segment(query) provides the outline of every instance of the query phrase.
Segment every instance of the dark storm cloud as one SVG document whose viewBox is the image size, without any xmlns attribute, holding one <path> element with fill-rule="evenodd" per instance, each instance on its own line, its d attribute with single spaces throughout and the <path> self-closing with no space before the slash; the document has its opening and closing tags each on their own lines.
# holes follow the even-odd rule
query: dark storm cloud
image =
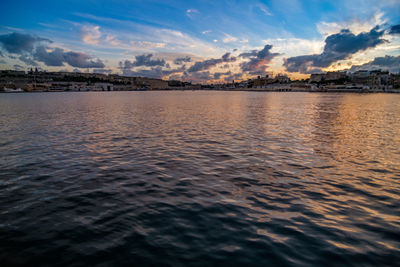
<svg viewBox="0 0 400 267">
<path fill-rule="evenodd" d="M 222 77 L 220 76 L 230 75 L 228 76 L 232 75 L 232 72 L 230 71 L 226 71 L 228 72 L 217 72 L 213 74 L 213 78 L 217 80 L 218 80 Z"/>
<path fill-rule="evenodd" d="M 202 72 L 198 72 L 193 74 L 193 77 L 198 80 L 202 80 L 206 81 L 211 79 L 212 75 L 209 71 L 204 71 Z"/>
<path fill-rule="evenodd" d="M 334 62 L 348 58 L 352 55 L 360 51 L 375 47 L 380 44 L 381 44 L 387 41 L 381 38 L 384 33 L 385 32 L 376 27 L 369 32 L 364 32 L 357 35 L 354 34 L 347 29 L 343 30 L 339 33 L 331 35 L 326 38 L 323 52 L 320 54 L 297 56 L 286 59 L 284 65 L 287 71 L 292 72 L 310 73 L 320 68 L 328 67 Z"/>
<path fill-rule="evenodd" d="M 63 54 L 64 50 L 60 48 L 56 48 L 52 51 L 48 52 L 44 46 L 38 46 L 36 50 L 34 54 L 33 54 L 35 59 L 44 63 L 45 65 L 50 66 L 63 66 L 64 58 Z"/>
<path fill-rule="evenodd" d="M 150 54 L 145 54 L 141 55 L 135 56 L 135 61 L 133 62 L 134 61 L 125 60 L 124 64 L 127 68 L 131 68 L 135 67 L 144 66 L 150 67 L 155 66 L 165 66 L 165 60 L 163 59 L 157 59 L 153 60 L 150 58 L 154 55 Z"/>
<path fill-rule="evenodd" d="M 232 62 L 236 61 L 236 57 L 231 57 L 231 53 L 227 52 L 229 53 L 224 54 L 221 58 L 217 59 L 210 59 L 202 61 L 198 61 L 188 69 L 188 72 L 196 72 L 210 69 L 212 67 L 216 66 L 216 65 L 221 63 Z"/>
<path fill-rule="evenodd" d="M 12 66 L 15 68 L 13 69 L 18 70 L 22 70 L 25 68 L 23 66 L 16 64 Z"/>
<path fill-rule="evenodd" d="M 185 73 L 184 77 L 187 81 L 189 79 L 195 81 L 195 82 L 202 81 L 206 81 L 212 79 L 213 75 L 208 71 L 197 71 L 199 72 Z"/>
<path fill-rule="evenodd" d="M 23 61 L 26 64 L 32 66 L 37 66 L 38 64 L 30 57 L 25 55 L 21 55 L 19 58 L 19 60 Z"/>
<path fill-rule="evenodd" d="M 120 68 L 122 71 L 122 75 L 126 76 L 139 77 L 145 77 L 162 79 L 165 76 L 176 73 L 183 72 L 185 71 L 185 66 L 175 69 L 165 70 L 160 66 L 153 67 L 149 69 L 144 69 L 132 70 L 132 67 L 129 67 L 129 63 L 127 66 L 124 62 L 120 62 Z"/>
<path fill-rule="evenodd" d="M 37 66 L 37 61 L 43 62 L 47 66 L 62 66 L 66 63 L 73 67 L 82 68 L 105 68 L 103 63 L 100 59 L 95 60 L 90 56 L 83 52 L 67 51 L 61 48 L 50 48 L 43 44 L 43 42 L 52 43 L 51 40 L 28 34 L 15 33 L 0 35 L 0 43 L 5 51 L 9 53 L 21 55 L 17 58 L 29 66 Z M 8 55 L 9 58 L 16 59 L 16 57 L 12 55 Z"/>
<path fill-rule="evenodd" d="M 141 77 L 156 78 L 161 79 L 163 75 L 161 67 L 153 67 L 155 68 L 147 69 L 133 70 L 129 69 L 125 69 L 123 70 L 123 74 L 124 76 Z"/>
<path fill-rule="evenodd" d="M 389 30 L 389 34 L 400 34 L 400 24 L 392 26 L 391 26 Z"/>
<path fill-rule="evenodd" d="M 106 74 L 111 74 L 112 72 L 112 70 L 110 69 L 93 69 L 93 73 Z"/>
<path fill-rule="evenodd" d="M 386 56 L 384 57 L 377 57 L 372 61 L 362 65 L 356 65 L 351 67 L 349 71 L 354 72 L 360 70 L 376 70 L 380 69 L 384 70 L 388 70 L 389 72 L 396 73 L 400 72 L 400 56 Z"/>
<path fill-rule="evenodd" d="M 104 63 L 100 60 L 92 60 L 92 57 L 82 52 L 77 52 L 71 51 L 67 52 L 60 48 L 55 48 L 51 51 L 47 51 L 49 49 L 43 46 L 38 46 L 33 56 L 35 60 L 43 62 L 46 66 L 62 66 L 66 63 L 73 67 L 82 68 L 103 68 L 105 67 Z"/>
<path fill-rule="evenodd" d="M 26 52 L 32 52 L 34 48 L 36 43 L 43 42 L 43 41 L 47 42 L 51 42 L 50 40 L 27 34 L 17 33 L 16 32 L 12 33 L 3 35 L 0 35 L 0 42 L 5 50 L 10 53 L 20 54 Z"/>
<path fill-rule="evenodd" d="M 277 56 L 281 54 L 277 53 L 271 53 L 270 50 L 272 49 L 272 45 L 265 45 L 263 49 L 258 51 L 259 50 L 253 50 L 249 52 L 240 54 L 239 57 L 245 58 L 249 58 L 251 60 L 244 62 L 243 61 L 240 65 L 242 71 L 247 72 L 252 75 L 264 75 L 266 71 L 267 66 L 265 65 L 270 62 L 271 62 L 272 59 Z"/>
<path fill-rule="evenodd" d="M 168 75 L 176 73 L 183 72 L 186 70 L 186 66 L 184 65 L 180 67 L 179 68 L 167 70 L 163 70 L 163 75 Z"/>
<path fill-rule="evenodd" d="M 240 54 L 239 57 L 248 58 L 253 58 L 270 60 L 274 57 L 280 54 L 276 53 L 271 53 L 270 50 L 272 49 L 272 45 L 268 45 L 268 44 L 264 46 L 264 48 L 258 51 L 259 50 L 252 50 L 252 51 Z"/>
<path fill-rule="evenodd" d="M 91 60 L 91 56 L 88 55 L 82 52 L 75 52 L 72 51 L 68 52 L 64 52 L 64 54 L 65 62 L 72 66 L 72 67 L 83 68 L 103 68 L 105 67 L 104 63 L 100 60 L 99 59 L 95 60 Z"/>
<path fill-rule="evenodd" d="M 190 62 L 191 62 L 191 57 L 187 56 L 185 56 L 187 57 L 177 58 L 174 60 L 174 64 L 179 65 L 180 65 L 185 62 L 185 63 Z"/>
</svg>

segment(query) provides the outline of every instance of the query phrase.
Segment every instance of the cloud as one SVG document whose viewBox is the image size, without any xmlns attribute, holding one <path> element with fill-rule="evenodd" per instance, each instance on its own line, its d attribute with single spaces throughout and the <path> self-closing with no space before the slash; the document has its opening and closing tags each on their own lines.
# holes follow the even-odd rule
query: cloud
<svg viewBox="0 0 400 267">
<path fill-rule="evenodd" d="M 228 75 L 228 76 L 232 75 L 232 72 L 230 71 L 226 71 L 228 72 L 216 72 L 213 74 L 213 78 L 216 80 L 218 80 L 222 77 L 220 76 L 224 76 Z"/>
<path fill-rule="evenodd" d="M 112 70 L 110 69 L 93 69 L 93 73 L 106 74 L 111 74 L 112 72 Z"/>
<path fill-rule="evenodd" d="M 120 41 L 117 39 L 115 35 L 107 35 L 105 39 L 106 42 L 114 46 L 116 46 L 120 45 Z"/>
<path fill-rule="evenodd" d="M 343 29 L 349 29 L 352 33 L 357 34 L 368 31 L 377 25 L 383 25 L 387 22 L 384 18 L 383 20 L 384 14 L 383 12 L 377 12 L 372 15 L 368 17 L 362 19 L 356 18 L 346 21 L 338 22 L 321 22 L 317 24 L 317 28 L 320 33 L 325 37 L 334 34 L 339 33 Z"/>
<path fill-rule="evenodd" d="M 156 66 L 149 69 L 143 69 L 133 70 L 127 66 L 122 62 L 120 62 L 120 67 L 122 70 L 122 75 L 126 76 L 139 77 L 144 77 L 161 79 L 167 76 L 175 73 L 184 72 L 185 68 L 184 65 L 180 68 L 169 70 L 163 70 L 161 66 Z"/>
<path fill-rule="evenodd" d="M 204 35 L 212 32 L 211 30 L 204 30 L 206 31 L 202 31 L 203 36 Z"/>
<path fill-rule="evenodd" d="M 189 9 L 187 10 L 186 11 L 186 15 L 190 18 L 192 18 L 194 14 L 199 14 L 199 11 L 196 9 Z"/>
<path fill-rule="evenodd" d="M 18 70 L 24 70 L 24 67 L 20 65 L 16 64 L 12 66 L 15 68 L 13 69 Z"/>
<path fill-rule="evenodd" d="M 82 68 L 104 68 L 104 64 L 101 60 L 97 59 L 98 60 L 92 60 L 92 57 L 82 52 L 77 52 L 71 51 L 67 52 L 60 48 L 55 48 L 52 50 L 43 46 L 39 46 L 33 55 L 35 60 L 43 62 L 46 66 L 62 66 L 66 63 L 73 67 Z"/>
<path fill-rule="evenodd" d="M 195 62 L 195 64 L 191 66 L 188 70 L 188 72 L 196 72 L 210 69 L 212 67 L 216 66 L 216 65 L 221 63 L 232 62 L 236 61 L 236 57 L 231 57 L 231 53 L 225 53 L 221 58 L 217 59 L 210 59 L 202 61 Z"/>
<path fill-rule="evenodd" d="M 56 47 L 50 48 L 43 44 L 43 42 L 48 43 L 52 43 L 52 41 L 48 39 L 35 36 L 28 34 L 12 33 L 10 34 L 0 35 L 0 42 L 5 50 L 10 53 L 19 54 L 18 59 L 30 66 L 38 66 L 37 61 L 42 62 L 47 66 L 62 66 L 66 63 L 73 67 L 82 68 L 104 68 L 104 63 L 98 59 L 93 61 L 92 57 L 83 52 L 67 51 L 61 48 Z M 12 59 L 16 59 L 16 56 L 9 55 L 8 57 Z"/>
<path fill-rule="evenodd" d="M 31 53 L 37 43 L 44 42 L 51 42 L 50 40 L 43 38 L 42 38 L 28 34 L 24 34 L 15 32 L 13 33 L 2 35 L 0 35 L 0 42 L 5 50 L 10 53 L 20 54 L 25 53 Z"/>
<path fill-rule="evenodd" d="M 153 54 L 148 54 L 146 55 L 141 55 L 135 56 L 136 61 L 135 61 L 133 66 L 164 66 L 165 64 L 165 60 L 163 59 L 157 59 L 153 60 L 151 59 L 152 55 Z"/>
<path fill-rule="evenodd" d="M 189 77 L 193 80 L 198 81 L 207 81 L 211 79 L 212 75 L 209 71 L 205 71 L 201 72 L 193 73 L 191 77 Z"/>
<path fill-rule="evenodd" d="M 273 15 L 269 10 L 267 6 L 261 3 L 257 3 L 256 5 L 264 14 L 268 16 L 272 16 Z"/>
<path fill-rule="evenodd" d="M 400 34 L 400 24 L 392 26 L 391 25 L 389 32 L 389 34 Z"/>
<path fill-rule="evenodd" d="M 101 36 L 100 27 L 98 26 L 83 26 L 81 29 L 81 37 L 84 42 L 88 44 L 97 45 Z"/>
<path fill-rule="evenodd" d="M 122 71 L 122 74 L 128 76 L 137 76 L 155 78 L 162 78 L 171 74 L 185 71 L 186 67 L 185 64 L 179 68 L 175 69 L 169 69 L 171 67 L 166 63 L 164 59 L 151 59 L 153 55 L 151 54 L 144 54 L 135 56 L 135 61 L 131 61 L 127 60 L 119 62 L 119 67 Z M 138 69 L 138 67 L 148 67 L 144 68 Z M 184 60 L 187 60 L 188 57 L 185 57 Z M 167 69 L 163 69 L 165 66 Z"/>
<path fill-rule="evenodd" d="M 400 56 L 386 56 L 384 57 L 376 57 L 374 60 L 362 65 L 356 65 L 351 67 L 349 71 L 354 72 L 360 70 L 376 70 L 380 69 L 384 70 L 388 70 L 389 72 L 396 73 L 400 72 Z"/>
<path fill-rule="evenodd" d="M 174 60 L 174 64 L 179 65 L 180 65 L 184 62 L 191 62 L 191 57 L 187 56 L 185 57 L 177 58 Z"/>
<path fill-rule="evenodd" d="M 56 48 L 52 51 L 43 46 L 39 46 L 36 50 L 34 54 L 34 58 L 39 61 L 43 62 L 45 65 L 50 66 L 64 66 L 64 50 L 60 48 Z"/>
<path fill-rule="evenodd" d="M 271 53 L 270 50 L 272 49 L 272 45 L 265 45 L 263 49 L 259 50 L 252 50 L 252 51 L 240 54 L 239 57 L 245 58 L 249 58 L 251 60 L 240 63 L 240 66 L 243 72 L 249 72 L 249 74 L 256 75 L 264 75 L 266 72 L 267 65 L 266 64 L 270 63 L 273 58 L 281 54 L 277 53 Z"/>
<path fill-rule="evenodd" d="M 241 80 L 242 78 L 242 74 L 240 73 L 237 73 L 233 74 L 224 78 L 225 82 L 232 82 L 234 80 Z"/>
<path fill-rule="evenodd" d="M 115 29 L 118 29 L 119 33 L 124 35 L 124 39 L 139 41 L 144 41 L 148 42 L 165 44 L 165 47 L 168 47 L 169 52 L 178 52 L 183 53 L 215 55 L 221 53 L 220 48 L 215 46 L 212 42 L 206 41 L 202 39 L 182 32 L 177 30 L 173 30 L 170 28 L 161 28 L 158 26 L 152 26 L 143 24 L 129 20 L 123 20 L 112 18 L 95 16 L 90 14 L 74 13 L 77 15 L 91 21 L 96 21 L 100 24 L 101 23 L 113 24 Z M 144 48 L 143 50 L 148 48 Z"/>
<path fill-rule="evenodd" d="M 124 76 L 139 77 L 144 77 L 161 79 L 163 75 L 162 72 L 162 68 L 160 67 L 154 67 L 156 68 L 146 69 L 135 70 L 127 69 L 123 69 L 123 74 Z"/>
<path fill-rule="evenodd" d="M 124 60 L 126 61 L 122 62 L 122 61 L 119 63 L 121 68 L 128 69 L 141 66 L 165 66 L 165 64 L 166 64 L 164 59 L 157 59 L 153 60 L 150 58 L 154 55 L 150 54 L 142 54 L 144 55 L 139 55 L 135 56 L 135 61 Z"/>
<path fill-rule="evenodd" d="M 224 33 L 225 36 L 226 37 L 221 40 L 225 43 L 228 43 L 235 42 L 239 39 L 226 33 Z"/>
<path fill-rule="evenodd" d="M 72 66 L 72 67 L 83 68 L 104 68 L 105 66 L 103 62 L 101 60 L 97 59 L 96 61 L 90 59 L 92 57 L 82 52 L 77 52 L 71 51 L 69 52 L 64 52 L 64 56 L 65 62 Z"/>
<path fill-rule="evenodd" d="M 21 55 L 19 58 L 19 60 L 23 61 L 26 64 L 32 66 L 36 66 L 38 65 L 33 59 L 28 56 L 24 55 Z"/>
<path fill-rule="evenodd" d="M 131 41 L 130 43 L 132 47 L 131 48 L 131 49 L 136 50 L 144 50 L 157 48 L 161 48 L 165 47 L 165 43 L 150 42 L 146 41 Z"/>
<path fill-rule="evenodd" d="M 299 72 L 307 74 L 312 73 L 326 67 L 330 66 L 334 62 L 348 58 L 357 52 L 369 49 L 386 42 L 385 40 L 381 38 L 384 33 L 385 32 L 376 27 L 368 32 L 363 32 L 357 35 L 353 34 L 350 30 L 346 29 L 343 30 L 339 33 L 328 36 L 325 40 L 325 45 L 322 53 L 320 54 L 306 55 L 291 57 L 285 60 L 284 66 L 288 72 Z"/>
<path fill-rule="evenodd" d="M 180 78 L 183 79 L 185 81 L 189 81 L 197 83 L 198 82 L 204 82 L 209 81 L 213 79 L 213 74 L 209 71 L 199 71 L 201 72 L 196 72 L 192 73 L 184 72 L 182 77 Z"/>
</svg>

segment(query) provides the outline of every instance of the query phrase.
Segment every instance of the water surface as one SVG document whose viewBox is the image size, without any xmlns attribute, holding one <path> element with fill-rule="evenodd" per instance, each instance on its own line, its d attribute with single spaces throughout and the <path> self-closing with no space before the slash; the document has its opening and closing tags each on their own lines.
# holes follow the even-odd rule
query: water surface
<svg viewBox="0 0 400 267">
<path fill-rule="evenodd" d="M 0 265 L 44 266 L 119 266 L 123 265 L 194 266 L 236 264 L 262 266 L 374 266 L 395 265 L 400 262 L 400 95 L 374 94 L 283 93 L 188 91 L 184 92 L 141 92 L 0 94 Z"/>
</svg>

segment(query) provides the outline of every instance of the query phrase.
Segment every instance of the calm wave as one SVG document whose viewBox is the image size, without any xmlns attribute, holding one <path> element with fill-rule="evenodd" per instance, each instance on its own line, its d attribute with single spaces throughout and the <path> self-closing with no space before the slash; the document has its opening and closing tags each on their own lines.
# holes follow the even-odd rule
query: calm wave
<svg viewBox="0 0 400 267">
<path fill-rule="evenodd" d="M 0 94 L 0 265 L 55 266 L 166 265 L 173 266 L 236 265 L 277 266 L 371 266 L 396 265 L 400 260 L 400 95 L 378 94 L 364 95 L 354 94 L 214 92 L 139 92 Z"/>
</svg>

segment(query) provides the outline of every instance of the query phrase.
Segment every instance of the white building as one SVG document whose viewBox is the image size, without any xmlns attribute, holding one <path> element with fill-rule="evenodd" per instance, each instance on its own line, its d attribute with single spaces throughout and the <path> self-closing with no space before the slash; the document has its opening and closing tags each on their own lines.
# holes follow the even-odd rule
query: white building
<svg viewBox="0 0 400 267">
<path fill-rule="evenodd" d="M 108 83 L 95 83 L 93 87 L 92 88 L 93 91 L 112 91 L 114 90 L 113 85 L 114 84 Z"/>
</svg>

